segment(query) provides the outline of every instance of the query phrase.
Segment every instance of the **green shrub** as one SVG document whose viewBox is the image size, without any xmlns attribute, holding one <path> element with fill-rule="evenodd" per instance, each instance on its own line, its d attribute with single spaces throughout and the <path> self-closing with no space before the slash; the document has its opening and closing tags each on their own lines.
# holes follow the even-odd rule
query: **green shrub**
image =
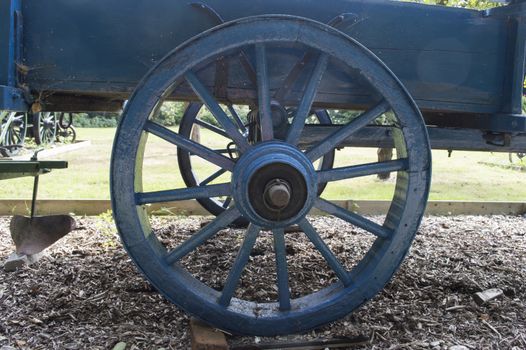
<svg viewBox="0 0 526 350">
<path fill-rule="evenodd" d="M 165 126 L 175 126 L 180 124 L 183 115 L 187 105 L 187 103 L 179 102 L 164 102 L 158 114 L 154 119 L 158 123 Z"/>
<path fill-rule="evenodd" d="M 120 113 L 104 113 L 75 113 L 73 117 L 73 124 L 75 127 L 98 128 L 107 128 L 116 127 L 120 118 Z"/>
<path fill-rule="evenodd" d="M 117 127 L 121 114 L 117 113 L 94 112 L 92 113 L 78 113 L 74 114 L 74 126 L 78 127 L 95 128 L 106 128 Z M 161 108 L 158 114 L 154 119 L 157 123 L 166 126 L 174 126 L 179 124 L 181 120 L 187 104 L 180 102 L 165 102 Z"/>
</svg>

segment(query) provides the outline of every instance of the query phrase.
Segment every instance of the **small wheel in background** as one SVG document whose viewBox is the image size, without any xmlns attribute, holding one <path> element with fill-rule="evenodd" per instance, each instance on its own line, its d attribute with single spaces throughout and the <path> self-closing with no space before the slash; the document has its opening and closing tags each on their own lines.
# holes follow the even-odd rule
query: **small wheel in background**
<svg viewBox="0 0 526 350">
<path fill-rule="evenodd" d="M 64 129 L 61 128 L 57 131 L 56 136 L 56 141 L 62 143 L 74 143 L 76 140 L 77 135 L 76 134 L 76 129 L 71 125 Z"/>
<path fill-rule="evenodd" d="M 41 112 L 33 115 L 33 136 L 37 145 L 50 145 L 54 143 L 56 139 L 57 121 L 55 113 L 51 112 Z"/>
<path fill-rule="evenodd" d="M 13 114 L 12 118 L 9 123 L 8 128 L 6 133 L 5 142 L 6 145 L 23 145 L 25 141 L 26 134 L 27 128 L 27 113 L 17 112 Z"/>
<path fill-rule="evenodd" d="M 27 131 L 27 113 L 19 112 L 12 112 L 2 119 L 2 129 L 3 138 L 1 141 L 1 145 L 5 148 L 5 152 L 10 156 L 18 154 L 23 147 Z"/>
</svg>

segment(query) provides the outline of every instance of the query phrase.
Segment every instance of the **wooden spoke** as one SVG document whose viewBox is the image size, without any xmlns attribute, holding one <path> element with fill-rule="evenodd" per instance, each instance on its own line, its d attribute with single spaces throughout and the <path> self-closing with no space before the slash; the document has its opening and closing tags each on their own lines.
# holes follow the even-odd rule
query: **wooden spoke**
<svg viewBox="0 0 526 350">
<path fill-rule="evenodd" d="M 335 273 L 340 280 L 345 286 L 349 286 L 352 282 L 348 272 L 346 269 L 338 260 L 316 231 L 314 227 L 309 223 L 307 219 L 303 219 L 299 224 L 300 227 L 304 232 L 315 247 L 321 254 L 331 268 Z"/>
<path fill-rule="evenodd" d="M 230 183 L 221 184 L 204 186 L 192 187 L 181 189 L 136 193 L 136 204 L 139 205 L 155 203 L 186 200 L 191 199 L 215 197 L 227 195 L 231 194 L 231 187 Z"/>
<path fill-rule="evenodd" d="M 260 232 L 261 228 L 252 224 L 249 226 L 244 240 L 235 260 L 231 270 L 227 278 L 221 295 L 218 301 L 219 305 L 228 306 L 234 294 L 242 273 L 249 259 L 253 247 Z"/>
<path fill-rule="evenodd" d="M 231 138 L 224 130 L 223 130 L 207 122 L 195 118 L 194 122 L 195 124 L 203 127 L 226 138 L 232 139 Z"/>
<path fill-rule="evenodd" d="M 228 196 L 223 203 L 222 206 L 224 209 L 228 208 L 228 207 L 232 201 L 232 197 L 230 196 Z"/>
<path fill-rule="evenodd" d="M 258 93 L 259 115 L 261 130 L 261 135 L 262 141 L 273 140 L 273 128 L 270 95 L 270 89 L 266 54 L 264 45 L 258 44 L 256 46 L 257 75 Z"/>
<path fill-rule="evenodd" d="M 203 186 L 208 184 L 213 181 L 226 172 L 226 170 L 224 169 L 220 169 L 208 177 L 204 180 L 199 183 L 200 186 Z"/>
<path fill-rule="evenodd" d="M 315 207 L 323 211 L 333 215 L 352 224 L 369 232 L 378 237 L 385 238 L 389 238 L 392 234 L 392 230 L 378 224 L 364 217 L 340 207 L 328 201 L 318 198 L 315 203 Z"/>
<path fill-rule="evenodd" d="M 355 119 L 331 134 L 324 139 L 312 148 L 306 152 L 307 157 L 312 161 L 315 161 L 338 146 L 343 141 L 357 131 L 366 126 L 383 114 L 390 110 L 390 106 L 386 101 L 382 101 L 374 107 L 363 113 Z"/>
<path fill-rule="evenodd" d="M 148 121 L 145 126 L 144 130 L 153 134 L 175 145 L 208 161 L 224 169 L 231 171 L 233 170 L 235 163 L 230 159 L 190 139 L 183 137 L 163 126 L 151 121 Z"/>
<path fill-rule="evenodd" d="M 390 161 L 380 162 L 358 165 L 344 167 L 318 171 L 318 183 L 322 183 L 360 177 L 382 173 L 394 172 L 408 169 L 408 160 L 404 158 Z"/>
<path fill-rule="evenodd" d="M 217 216 L 214 220 L 172 251 L 165 256 L 165 262 L 170 265 L 175 263 L 194 250 L 217 233 L 219 231 L 227 226 L 238 218 L 239 218 L 240 214 L 237 208 L 232 207 Z"/>
<path fill-rule="evenodd" d="M 192 72 L 190 71 L 186 73 L 185 78 L 195 92 L 221 125 L 229 136 L 237 145 L 240 152 L 244 152 L 248 149 L 249 145 L 246 139 L 239 131 L 237 127 L 226 114 L 210 92 L 207 89 L 199 80 L 197 76 Z"/>
<path fill-rule="evenodd" d="M 237 124 L 242 132 L 244 136 L 247 131 L 247 129 L 243 122 L 234 108 L 231 104 L 228 104 L 227 108 Z"/>
<path fill-rule="evenodd" d="M 310 113 L 311 108 L 316 95 L 317 89 L 319 84 L 326 69 L 329 57 L 327 53 L 322 53 L 319 57 L 316 64 L 306 88 L 302 99 L 299 105 L 288 133 L 287 138 L 287 142 L 296 145 L 298 142 L 306 120 Z"/>
<path fill-rule="evenodd" d="M 275 256 L 276 262 L 277 280 L 280 310 L 285 311 L 290 309 L 290 298 L 289 283 L 288 268 L 286 254 L 286 249 L 284 235 L 284 229 L 277 229 L 273 230 L 274 246 Z"/>
</svg>

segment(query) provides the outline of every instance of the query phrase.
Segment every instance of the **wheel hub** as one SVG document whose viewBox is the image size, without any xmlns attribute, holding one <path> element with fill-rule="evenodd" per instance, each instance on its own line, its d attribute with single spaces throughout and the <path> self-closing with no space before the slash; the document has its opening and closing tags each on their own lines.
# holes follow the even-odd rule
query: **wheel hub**
<svg viewBox="0 0 526 350">
<path fill-rule="evenodd" d="M 276 101 L 271 101 L 271 112 L 273 128 L 274 138 L 277 140 L 285 140 L 287 135 L 288 127 L 288 121 L 289 115 L 287 111 L 280 103 Z M 249 141 L 252 143 L 256 143 L 261 141 L 260 129 L 260 118 L 258 110 L 256 108 L 250 112 L 248 116 L 249 122 Z"/>
<path fill-rule="evenodd" d="M 255 213 L 266 220 L 277 221 L 281 221 L 292 218 L 300 212 L 308 198 L 308 191 L 306 181 L 303 175 L 295 166 L 282 162 L 273 162 L 269 159 L 269 163 L 257 169 L 250 175 L 250 179 L 248 185 L 248 192 L 250 204 Z"/>
<path fill-rule="evenodd" d="M 255 147 L 241 157 L 237 164 L 232 177 L 233 189 L 233 196 L 238 208 L 246 218 L 257 225 L 269 228 L 282 227 L 298 221 L 306 215 L 312 206 L 316 195 L 317 187 L 317 176 L 312 164 L 301 151 L 287 144 L 280 142 L 268 142 Z"/>
</svg>

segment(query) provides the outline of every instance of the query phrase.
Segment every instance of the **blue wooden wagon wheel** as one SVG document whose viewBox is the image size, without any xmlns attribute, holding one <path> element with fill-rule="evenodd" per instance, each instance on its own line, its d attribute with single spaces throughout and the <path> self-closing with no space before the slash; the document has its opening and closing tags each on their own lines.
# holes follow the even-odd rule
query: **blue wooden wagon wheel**
<svg viewBox="0 0 526 350">
<path fill-rule="evenodd" d="M 211 131 L 212 133 L 223 137 L 225 141 L 224 147 L 218 150 L 221 153 L 226 153 L 235 157 L 227 146 L 234 144 L 232 140 L 221 126 L 216 126 L 198 118 L 198 114 L 202 108 L 202 103 L 192 103 L 185 109 L 178 132 L 183 138 L 191 139 L 192 129 L 195 126 L 199 126 Z M 204 186 L 219 178 L 228 171 L 224 169 L 220 169 L 212 173 L 208 173 L 200 179 L 197 172 L 192 165 L 192 154 L 180 147 L 177 151 L 179 169 L 186 186 L 191 187 Z M 219 197 L 211 198 L 197 198 L 197 201 L 210 213 L 217 216 L 233 205 L 232 196 L 227 196 L 223 198 Z M 259 135 L 249 135 L 260 129 L 250 128 L 248 124 L 249 116 L 240 117 L 231 104 L 228 108 L 241 131 L 247 134 L 247 139 L 252 143 L 259 139 Z M 318 170 L 326 170 L 332 168 L 334 161 L 335 151 L 333 150 L 322 157 L 317 165 Z M 311 113 L 314 119 L 320 124 L 328 125 L 332 123 L 329 116 L 325 110 L 316 110 Z M 276 101 L 271 107 L 274 111 L 274 115 L 284 114 L 283 118 L 287 121 L 290 112 L 280 108 Z M 244 226 L 248 224 L 248 220 L 241 218 L 235 221 L 235 226 Z M 326 182 L 318 184 L 318 195 L 321 195 L 327 184 Z M 275 136 L 279 131 L 280 123 L 274 123 L 273 129 Z"/>
<path fill-rule="evenodd" d="M 111 169 L 112 202 L 115 220 L 124 245 L 139 268 L 159 291 L 181 308 L 221 329 L 240 334 L 275 335 L 307 330 L 342 317 L 357 308 L 381 290 L 400 265 L 410 246 L 424 212 L 430 181 L 430 152 L 426 129 L 419 111 L 411 97 L 390 70 L 366 48 L 337 30 L 307 19 L 287 16 L 262 16 L 237 20 L 214 28 L 188 41 L 166 56 L 142 81 L 128 102 L 115 139 Z M 361 115 L 304 151 L 296 147 L 327 67 L 343 65 L 360 74 L 376 92 L 376 100 Z M 207 84 L 204 73 L 218 58 L 242 50 L 253 53 L 258 79 L 253 103 L 259 107 L 262 141 L 251 145 L 235 123 L 220 106 Z M 226 183 L 152 192 L 144 190 L 143 167 L 147 135 L 155 135 L 218 166 L 232 175 Z M 154 117 L 166 97 L 177 97 L 177 89 L 190 86 L 200 101 L 204 103 L 236 144 L 240 158 L 231 159 L 154 122 Z M 296 113 L 283 142 L 274 139 L 270 109 L 270 83 L 276 62 L 267 62 L 269 52 L 290 46 L 314 53 L 316 60 L 303 93 L 294 107 Z M 155 235 L 144 206 L 150 203 L 231 195 L 236 202 L 207 225 L 174 247 Z M 383 223 L 379 224 L 320 198 L 317 183 L 377 174 L 381 172 L 397 172 L 396 185 L 391 205 Z M 319 171 L 313 167 L 313 162 L 335 148 L 344 140 L 389 110 L 397 121 L 391 130 L 398 158 L 388 162 L 354 165 Z M 250 222 L 231 269 L 223 277 L 222 290 L 216 290 L 186 269 L 180 261 L 241 216 Z M 296 298 L 291 296 L 285 228 L 297 223 L 337 277 L 336 281 L 327 287 Z M 269 302 L 245 300 L 235 296 L 236 289 L 258 235 L 271 230 L 274 242 L 277 298 Z M 348 268 L 326 244 L 306 215 L 314 207 L 369 232 L 374 241 L 358 263 Z"/>
</svg>

